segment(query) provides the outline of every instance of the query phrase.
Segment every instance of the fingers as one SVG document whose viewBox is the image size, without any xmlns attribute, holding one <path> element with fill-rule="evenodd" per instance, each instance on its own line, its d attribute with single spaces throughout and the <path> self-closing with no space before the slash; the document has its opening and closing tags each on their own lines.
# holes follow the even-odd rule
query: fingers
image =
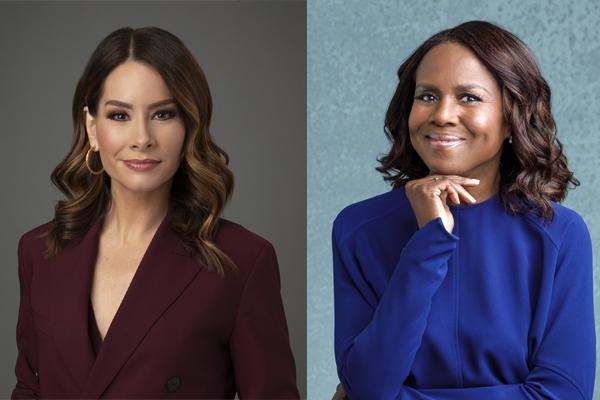
<svg viewBox="0 0 600 400">
<path fill-rule="evenodd" d="M 462 186 L 453 182 L 449 182 L 460 195 L 464 200 L 470 203 L 476 203 L 476 199 Z M 460 203 L 455 203 L 458 204 Z"/>
<path fill-rule="evenodd" d="M 478 185 L 480 181 L 477 179 L 470 178 L 453 175 L 433 175 L 429 181 L 427 181 L 428 186 L 432 184 L 436 185 L 441 190 L 446 191 L 449 196 L 453 204 L 460 204 L 461 197 L 466 203 L 476 203 L 476 199 L 463 187 L 468 186 L 470 187 Z M 445 200 L 445 196 L 444 198 L 441 200 Z"/>
<path fill-rule="evenodd" d="M 336 388 L 336 391 L 333 397 L 332 396 L 332 400 L 342 400 L 347 399 L 345 392 L 341 384 L 338 384 Z"/>
<path fill-rule="evenodd" d="M 447 185 L 445 189 L 449 196 L 450 196 L 450 200 L 455 204 L 460 204 L 459 191 L 458 193 L 457 186 L 459 185 L 454 185 L 451 181 L 447 181 Z"/>
<path fill-rule="evenodd" d="M 464 186 L 477 186 L 480 182 L 480 180 L 478 179 L 471 178 L 454 175 L 443 175 L 441 176 L 433 176 L 435 177 L 439 177 L 440 179 L 447 178 Z"/>
</svg>

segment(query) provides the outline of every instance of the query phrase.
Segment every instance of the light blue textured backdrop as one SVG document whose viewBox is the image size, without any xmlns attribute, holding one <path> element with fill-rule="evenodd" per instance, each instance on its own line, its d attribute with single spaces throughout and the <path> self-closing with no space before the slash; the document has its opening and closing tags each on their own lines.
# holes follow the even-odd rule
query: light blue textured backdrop
<svg viewBox="0 0 600 400">
<path fill-rule="evenodd" d="M 569 194 L 565 205 L 578 211 L 589 227 L 594 245 L 595 314 L 600 314 L 600 185 L 598 172 L 600 147 L 600 3 L 596 0 L 558 1 L 537 1 L 509 0 L 484 2 L 467 0 L 417 1 L 308 0 L 308 304 L 308 399 L 329 399 L 337 383 L 333 351 L 333 314 L 332 269 L 330 243 L 331 223 L 337 212 L 350 203 L 390 190 L 375 170 L 377 156 L 389 148 L 383 133 L 384 114 L 397 83 L 396 70 L 403 60 L 428 37 L 438 31 L 472 19 L 483 19 L 501 25 L 521 38 L 533 52 L 552 90 L 553 112 L 569 163 L 582 185 Z M 597 367 L 595 400 L 600 400 L 600 372 Z M 600 317 L 596 318 L 596 332 L 600 334 Z"/>
</svg>

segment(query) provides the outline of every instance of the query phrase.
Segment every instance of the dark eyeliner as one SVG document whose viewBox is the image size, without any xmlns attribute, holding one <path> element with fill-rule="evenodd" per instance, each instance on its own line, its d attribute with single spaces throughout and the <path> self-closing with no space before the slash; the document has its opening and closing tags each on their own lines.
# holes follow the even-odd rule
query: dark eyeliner
<svg viewBox="0 0 600 400">
<path fill-rule="evenodd" d="M 156 111 L 154 115 L 161 114 L 167 114 L 168 116 L 168 118 L 161 119 L 162 121 L 167 120 L 175 118 L 177 115 L 177 111 L 173 109 L 166 109 L 164 110 L 160 110 Z"/>
<path fill-rule="evenodd" d="M 116 111 L 108 113 L 107 117 L 112 120 L 117 121 L 124 121 L 124 119 L 115 119 L 114 117 L 117 115 L 127 115 L 125 112 Z"/>
</svg>

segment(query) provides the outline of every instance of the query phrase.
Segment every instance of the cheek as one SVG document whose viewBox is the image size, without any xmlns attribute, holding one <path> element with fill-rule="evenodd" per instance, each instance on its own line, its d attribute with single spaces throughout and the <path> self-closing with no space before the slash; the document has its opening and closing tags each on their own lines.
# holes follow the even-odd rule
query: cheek
<svg viewBox="0 0 600 400">
<path fill-rule="evenodd" d="M 484 109 L 474 110 L 466 115 L 466 122 L 470 131 L 480 135 L 495 135 L 500 133 L 503 122 L 502 114 L 496 110 Z"/>
<path fill-rule="evenodd" d="M 110 152 L 120 148 L 125 145 L 124 140 L 126 136 L 119 128 L 114 126 L 108 125 L 101 125 L 99 124 L 97 128 L 97 138 L 100 147 L 103 151 Z"/>
<path fill-rule="evenodd" d="M 411 111 L 409 115 L 408 124 L 409 132 L 411 135 L 416 133 L 420 127 L 427 119 L 427 113 L 423 108 L 413 104 Z"/>
<path fill-rule="evenodd" d="M 170 153 L 175 154 L 180 152 L 182 148 L 184 142 L 185 136 L 185 127 L 179 124 L 171 127 L 165 127 L 159 131 L 156 132 L 156 138 L 159 142 L 161 147 L 165 149 Z"/>
</svg>

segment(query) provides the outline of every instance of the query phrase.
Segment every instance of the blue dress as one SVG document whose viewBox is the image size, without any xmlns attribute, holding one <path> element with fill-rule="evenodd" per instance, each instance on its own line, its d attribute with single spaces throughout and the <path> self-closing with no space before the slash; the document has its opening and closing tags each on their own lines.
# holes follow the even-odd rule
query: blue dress
<svg viewBox="0 0 600 400">
<path fill-rule="evenodd" d="M 349 206 L 340 212 L 333 224 L 335 332 L 335 353 L 338 375 L 350 399 L 535 399 L 592 400 L 595 372 L 595 334 L 592 279 L 592 250 L 589 232 L 583 220 L 576 212 L 553 202 L 554 219 L 548 224 L 533 214 L 515 215 L 505 210 L 498 194 L 474 205 L 450 206 L 455 223 L 452 233 L 447 232 L 440 217 L 420 228 L 402 187 Z"/>
</svg>

